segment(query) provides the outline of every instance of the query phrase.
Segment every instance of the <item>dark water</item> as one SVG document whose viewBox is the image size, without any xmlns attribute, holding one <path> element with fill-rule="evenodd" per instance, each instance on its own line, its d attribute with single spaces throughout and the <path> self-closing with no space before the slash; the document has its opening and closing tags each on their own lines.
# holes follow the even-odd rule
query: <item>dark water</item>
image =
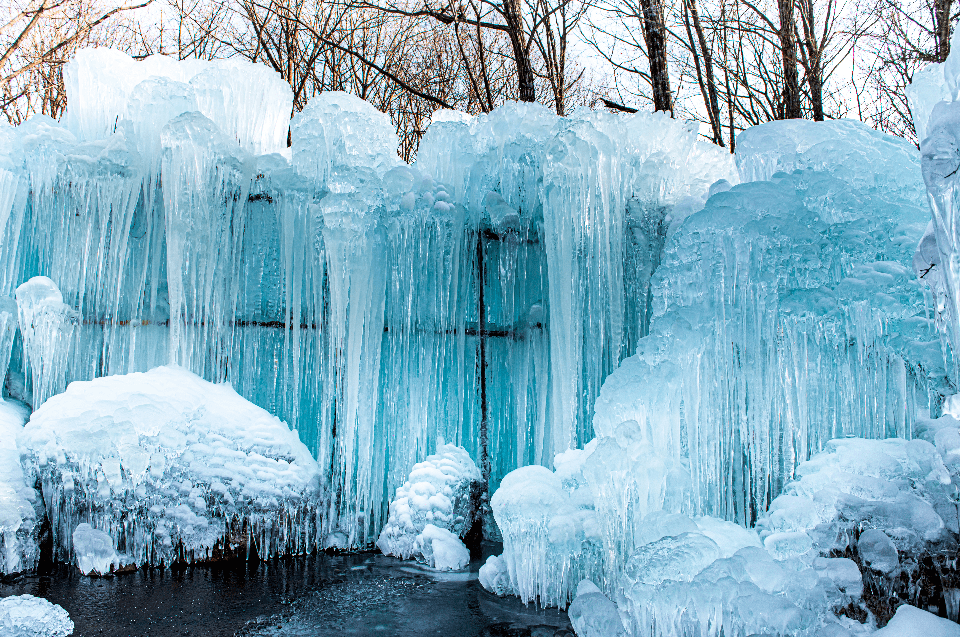
<svg viewBox="0 0 960 637">
<path fill-rule="evenodd" d="M 269 635 L 326 636 L 341 635 L 487 637 L 532 637 L 573 636 L 566 614 L 557 610 L 541 610 L 521 604 L 516 598 L 501 599 L 484 590 L 475 577 L 481 561 L 471 564 L 471 573 L 442 576 L 411 564 L 376 554 L 333 556 L 323 554 L 307 558 L 214 567 L 194 567 L 182 570 L 146 570 L 107 579 L 83 578 L 73 567 L 56 567 L 46 574 L 27 576 L 14 583 L 0 584 L 0 597 L 28 593 L 61 605 L 72 615 L 78 637 L 93 636 L 199 635 L 215 637 Z"/>
</svg>

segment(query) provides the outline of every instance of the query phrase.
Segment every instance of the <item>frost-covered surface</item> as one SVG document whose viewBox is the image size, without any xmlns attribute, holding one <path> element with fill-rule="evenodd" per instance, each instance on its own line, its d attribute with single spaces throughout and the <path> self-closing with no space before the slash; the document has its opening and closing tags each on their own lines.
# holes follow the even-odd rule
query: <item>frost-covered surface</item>
<svg viewBox="0 0 960 637">
<path fill-rule="evenodd" d="M 69 615 L 63 608 L 44 599 L 28 595 L 19 595 L 0 599 L 0 632 L 6 637 L 66 637 L 73 634 L 74 624 Z"/>
<path fill-rule="evenodd" d="M 74 531 L 82 521 L 109 535 L 112 546 L 139 565 L 201 560 L 253 547 L 261 557 L 314 551 L 319 542 L 320 470 L 307 449 L 282 421 L 238 396 L 229 385 L 214 385 L 178 367 L 163 367 L 144 373 L 106 377 L 88 382 L 75 382 L 36 411 L 19 439 L 28 476 L 40 478 L 59 560 L 72 561 Z"/>
<path fill-rule="evenodd" d="M 399 487 L 390 506 L 389 518 L 376 544 L 383 553 L 405 559 L 426 557 L 421 551 L 429 538 L 419 538 L 426 527 L 431 526 L 448 531 L 456 538 L 461 539 L 468 533 L 476 518 L 482 477 L 479 469 L 464 448 L 453 445 L 441 445 L 434 454 L 414 466 L 406 483 Z"/>
<path fill-rule="evenodd" d="M 9 401 L 0 401 L 0 575 L 32 570 L 36 566 L 39 555 L 38 538 L 43 511 L 40 495 L 33 487 L 33 483 L 27 480 L 21 466 L 18 437 L 29 414 L 25 406 Z"/>
</svg>

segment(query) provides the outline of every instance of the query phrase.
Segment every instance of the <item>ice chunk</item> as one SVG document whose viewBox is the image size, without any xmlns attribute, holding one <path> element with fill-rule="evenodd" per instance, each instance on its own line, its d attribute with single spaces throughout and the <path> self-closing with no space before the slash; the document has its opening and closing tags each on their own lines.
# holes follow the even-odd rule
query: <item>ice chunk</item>
<svg viewBox="0 0 960 637">
<path fill-rule="evenodd" d="M 39 407 L 50 397 L 63 391 L 66 386 L 66 370 L 74 345 L 79 319 L 77 312 L 63 302 L 63 297 L 54 282 L 47 277 L 37 276 L 17 288 L 17 304 L 19 312 L 19 323 L 30 374 L 34 408 Z"/>
<path fill-rule="evenodd" d="M 864 565 L 887 574 L 893 573 L 899 566 L 899 558 L 897 550 L 891 539 L 882 531 L 875 529 L 866 529 L 859 537 L 857 541 L 857 548 Z"/>
<path fill-rule="evenodd" d="M 513 587 L 511 583 L 509 571 L 506 563 L 501 556 L 491 555 L 481 567 L 478 574 L 479 580 L 483 588 L 499 596 L 505 596 L 513 593 Z"/>
<path fill-rule="evenodd" d="M 8 574 L 31 570 L 36 567 L 39 556 L 39 545 L 40 521 L 43 515 L 42 502 L 37 492 L 27 480 L 21 467 L 20 450 L 17 440 L 29 413 L 26 407 L 8 400 L 0 402 L 0 575 Z"/>
<path fill-rule="evenodd" d="M 290 126 L 292 142 L 293 164 L 300 174 L 315 181 L 321 186 L 334 177 L 337 168 L 346 166 L 369 169 L 381 175 L 401 162 L 397 154 L 399 141 L 389 117 L 359 97 L 339 91 L 328 91 L 315 96 L 302 111 L 295 116 Z"/>
<path fill-rule="evenodd" d="M 422 532 L 415 538 L 414 551 L 425 564 L 438 570 L 461 570 L 470 563 L 470 552 L 457 535 L 446 529 L 438 527 L 432 524 L 426 524 Z"/>
<path fill-rule="evenodd" d="M 398 489 L 390 508 L 389 518 L 376 544 L 384 554 L 409 559 L 416 554 L 421 543 L 420 536 L 428 524 L 449 531 L 457 538 L 463 538 L 475 522 L 482 477 L 479 469 L 464 449 L 453 445 L 441 445 L 434 454 L 414 466 L 406 483 Z"/>
<path fill-rule="evenodd" d="M 229 385 L 209 383 L 181 368 L 163 367 L 146 372 L 74 383 L 35 412 L 20 438 L 26 470 L 32 479 L 40 478 L 54 538 L 55 557 L 72 562 L 74 530 L 81 521 L 109 535 L 112 545 L 140 566 L 205 560 L 215 555 L 255 550 L 260 557 L 309 552 L 319 547 L 321 495 L 318 465 L 296 435 L 282 421 L 238 396 Z"/>
<path fill-rule="evenodd" d="M 69 615 L 63 608 L 44 599 L 27 594 L 7 597 L 0 599 L 0 632 L 6 637 L 66 637 L 74 633 L 74 624 Z"/>
<path fill-rule="evenodd" d="M 77 526 L 72 535 L 73 546 L 80 572 L 85 575 L 101 575 L 109 573 L 122 565 L 121 557 L 116 551 L 112 539 L 109 534 L 95 529 L 86 523 L 82 523 Z"/>
<path fill-rule="evenodd" d="M 960 626 L 956 623 L 910 605 L 904 604 L 898 607 L 895 615 L 884 628 L 875 633 L 876 637 L 955 637 L 960 636 Z"/>
<path fill-rule="evenodd" d="M 576 597 L 568 609 L 568 615 L 576 633 L 580 637 L 626 637 L 626 633 L 619 615 L 617 606 L 604 595 L 597 586 L 588 580 L 584 580 L 578 585 Z"/>
</svg>

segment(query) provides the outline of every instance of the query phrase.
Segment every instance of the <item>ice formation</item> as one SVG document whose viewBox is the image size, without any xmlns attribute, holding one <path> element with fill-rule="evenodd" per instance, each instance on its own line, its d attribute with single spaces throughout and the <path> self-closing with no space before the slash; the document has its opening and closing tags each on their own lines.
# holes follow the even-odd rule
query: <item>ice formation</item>
<svg viewBox="0 0 960 637">
<path fill-rule="evenodd" d="M 80 572 L 85 575 L 101 575 L 109 573 L 124 565 L 120 555 L 116 551 L 112 539 L 109 534 L 95 529 L 87 523 L 79 523 L 73 533 L 72 538 L 73 548 Z"/>
<path fill-rule="evenodd" d="M 67 637 L 74 633 L 74 624 L 69 615 L 63 608 L 44 599 L 28 595 L 4 597 L 0 601 L 0 631 L 6 637 Z"/>
<path fill-rule="evenodd" d="M 470 552 L 458 536 L 446 529 L 427 523 L 421 533 L 416 536 L 414 551 L 427 566 L 440 570 L 459 570 L 464 568 L 470 563 Z"/>
<path fill-rule="evenodd" d="M 376 543 L 384 554 L 407 559 L 424 557 L 421 550 L 427 538 L 420 539 L 427 525 L 446 530 L 459 540 L 465 537 L 477 519 L 479 502 L 482 491 L 482 474 L 465 449 L 451 445 L 441 445 L 434 454 L 414 466 L 408 479 L 397 491 L 394 499 L 391 503 L 387 522 Z"/>
<path fill-rule="evenodd" d="M 887 625 L 876 633 L 876 637 L 955 637 L 960 636 L 960 625 L 918 608 L 908 605 L 903 605 L 898 608 L 895 616 Z"/>
<path fill-rule="evenodd" d="M 29 571 L 36 567 L 39 556 L 38 542 L 43 512 L 42 502 L 32 483 L 27 480 L 21 467 L 18 437 L 28 416 L 27 408 L 9 401 L 0 401 L 0 575 Z"/>
<path fill-rule="evenodd" d="M 55 542 L 56 558 L 67 561 L 90 559 L 90 566 L 101 571 L 113 557 L 96 544 L 102 539 L 138 565 L 172 564 L 177 561 L 190 562 L 254 551 L 262 557 L 315 551 L 321 541 L 319 523 L 323 501 L 319 467 L 305 446 L 283 422 L 237 395 L 229 385 L 210 383 L 181 368 L 163 367 L 144 373 L 105 377 L 86 382 L 75 382 L 33 414 L 20 439 L 25 468 L 31 479 L 39 478 Z M 74 549 L 73 540 L 82 537 L 84 546 Z M 86 533 L 81 532 L 82 523 L 90 524 Z"/>
<path fill-rule="evenodd" d="M 555 454 L 592 438 L 592 409 L 602 382 L 650 328 L 650 284 L 668 229 L 702 206 L 712 182 L 737 183 L 736 169 L 729 154 L 699 140 L 690 126 L 659 115 L 620 116 L 584 111 L 564 119 L 535 104 L 513 104 L 477 117 L 438 113 L 412 167 L 397 158 L 397 136 L 388 117 L 352 95 L 321 93 L 291 119 L 291 90 L 273 70 L 237 61 L 177 61 L 157 55 L 138 62 L 114 50 L 82 50 L 64 69 L 69 109 L 61 123 L 39 115 L 17 128 L 0 128 L 0 264 L 4 271 L 0 295 L 12 296 L 19 283 L 22 345 L 14 347 L 9 366 L 10 390 L 37 408 L 72 382 L 178 364 L 212 382 L 228 381 L 243 396 L 291 424 L 323 467 L 322 483 L 339 497 L 322 513 L 324 543 L 342 547 L 372 546 L 386 522 L 390 500 L 413 468 L 445 440 L 468 450 L 493 489 L 510 470 L 529 463 L 549 465 Z M 16 330 L 0 310 L 0 358 Z"/>
</svg>

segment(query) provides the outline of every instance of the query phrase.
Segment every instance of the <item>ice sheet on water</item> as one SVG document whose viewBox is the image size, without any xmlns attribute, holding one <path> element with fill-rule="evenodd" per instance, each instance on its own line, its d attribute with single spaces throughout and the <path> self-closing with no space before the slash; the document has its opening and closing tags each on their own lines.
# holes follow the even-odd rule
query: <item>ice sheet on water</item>
<svg viewBox="0 0 960 637">
<path fill-rule="evenodd" d="M 39 544 L 40 523 L 43 515 L 43 507 L 40 495 L 27 480 L 21 466 L 18 438 L 29 413 L 26 406 L 8 400 L 0 402 L 0 575 L 31 570 L 36 567 L 39 556 Z"/>
<path fill-rule="evenodd" d="M 261 557 L 309 552 L 319 545 L 320 468 L 295 433 L 275 417 L 238 396 L 229 385 L 214 385 L 178 367 L 162 367 L 151 371 L 74 383 L 35 412 L 21 438 L 22 452 L 29 477 L 41 480 L 58 558 L 71 561 L 73 532 L 82 521 L 109 535 L 113 545 L 139 565 L 208 559 L 216 551 L 256 550 Z"/>
<path fill-rule="evenodd" d="M 0 631 L 6 637 L 67 637 L 74 633 L 74 624 L 69 615 L 63 608 L 44 599 L 27 594 L 0 599 Z"/>
<path fill-rule="evenodd" d="M 423 543 L 419 538 L 428 524 L 449 531 L 457 538 L 464 538 L 475 521 L 482 477 L 479 469 L 464 449 L 453 445 L 441 445 L 435 454 L 430 455 L 423 461 L 414 465 L 407 481 L 397 489 L 396 494 L 390 505 L 389 518 L 376 544 L 384 554 L 407 559 L 416 557 Z"/>
</svg>

